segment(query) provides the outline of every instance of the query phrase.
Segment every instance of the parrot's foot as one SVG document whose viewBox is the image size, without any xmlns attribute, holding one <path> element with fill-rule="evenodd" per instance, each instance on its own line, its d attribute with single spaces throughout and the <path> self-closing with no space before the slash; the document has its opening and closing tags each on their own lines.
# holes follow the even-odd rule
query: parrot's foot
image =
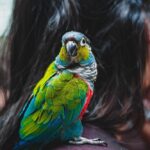
<svg viewBox="0 0 150 150">
<path fill-rule="evenodd" d="M 80 145 L 85 144 L 98 145 L 107 146 L 107 143 L 99 138 L 91 139 L 90 139 L 83 137 L 77 137 L 79 138 L 74 138 L 74 139 L 69 141 L 70 144 Z"/>
</svg>

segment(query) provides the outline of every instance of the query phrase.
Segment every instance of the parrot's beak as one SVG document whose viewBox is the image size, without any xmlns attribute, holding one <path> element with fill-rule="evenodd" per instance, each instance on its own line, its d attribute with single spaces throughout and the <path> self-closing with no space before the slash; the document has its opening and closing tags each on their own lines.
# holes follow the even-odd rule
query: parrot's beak
<svg viewBox="0 0 150 150">
<path fill-rule="evenodd" d="M 68 41 L 66 44 L 66 48 L 69 55 L 73 57 L 75 57 L 77 54 L 77 44 L 73 41 Z"/>
</svg>

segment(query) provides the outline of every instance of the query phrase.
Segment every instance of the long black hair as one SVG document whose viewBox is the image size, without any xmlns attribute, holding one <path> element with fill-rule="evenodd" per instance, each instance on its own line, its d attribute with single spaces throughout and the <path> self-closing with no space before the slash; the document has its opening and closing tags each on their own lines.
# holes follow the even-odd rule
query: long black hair
<svg viewBox="0 0 150 150">
<path fill-rule="evenodd" d="M 78 3 L 73 0 L 44 0 L 46 1 L 38 0 L 32 0 L 34 1 L 26 0 L 15 0 L 14 3 L 14 10 L 13 10 L 11 27 L 8 36 L 8 55 L 10 62 L 10 70 L 10 80 L 9 87 L 10 95 L 6 107 L 2 113 L 0 120 L 1 124 L 0 135 L 0 146 L 2 146 L 9 138 L 17 127 L 18 118 L 17 115 L 27 97 L 31 94 L 31 90 L 32 90 L 36 82 L 40 79 L 48 65 L 54 58 L 57 54 L 59 50 L 60 46 L 60 39 L 63 33 L 69 30 L 79 30 L 78 21 Z M 74 18 L 71 17 L 74 16 Z"/>
<path fill-rule="evenodd" d="M 114 5 L 111 8 L 111 14 L 110 23 L 96 34 L 95 44 L 98 48 L 98 54 L 103 64 L 104 70 L 99 71 L 100 74 L 96 86 L 96 93 L 94 99 L 93 105 L 94 109 L 91 108 L 92 113 L 91 120 L 98 120 L 96 123 L 107 128 L 116 131 L 124 125 L 126 124 L 130 124 L 132 128 L 136 126 L 136 127 L 141 125 L 144 118 L 143 114 L 142 93 L 142 85 L 143 75 L 145 68 L 147 48 L 146 34 L 145 27 L 146 8 L 149 6 L 141 0 L 123 0 L 121 1 L 115 1 Z"/>
<path fill-rule="evenodd" d="M 145 3 L 140 0 L 92 0 L 94 1 L 86 0 L 75 1 L 73 0 L 25 0 L 15 0 L 11 27 L 8 36 L 8 40 L 7 50 L 10 63 L 8 70 L 10 71 L 10 80 L 9 85 L 10 96 L 6 107 L 0 118 L 1 125 L 0 132 L 0 145 L 2 146 L 12 135 L 17 127 L 18 118 L 16 115 L 23 106 L 25 101 L 30 94 L 37 81 L 41 78 L 46 68 L 58 53 L 60 46 L 60 39 L 63 33 L 67 31 L 74 30 L 80 31 L 86 34 L 91 40 L 93 44 L 93 48 L 96 54 L 98 63 L 101 62 L 98 66 L 99 73 L 95 88 L 95 94 L 89 108 L 90 114 L 87 120 L 92 121 L 98 120 L 98 125 L 104 126 L 114 131 L 117 131 L 118 127 L 131 120 L 133 125 L 139 125 L 136 123 L 143 118 L 143 111 L 141 89 L 141 82 L 145 65 L 146 48 L 145 37 L 145 28 L 144 23 L 145 15 L 143 15 L 145 8 Z"/>
</svg>

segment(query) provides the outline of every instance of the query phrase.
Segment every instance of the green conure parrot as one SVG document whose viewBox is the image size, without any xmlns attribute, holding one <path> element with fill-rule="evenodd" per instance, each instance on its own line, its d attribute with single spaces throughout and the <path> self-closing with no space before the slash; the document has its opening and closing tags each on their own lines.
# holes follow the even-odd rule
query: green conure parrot
<svg viewBox="0 0 150 150">
<path fill-rule="evenodd" d="M 104 144 L 106 143 L 98 138 L 94 139 L 88 139 L 81 136 L 83 131 L 83 127 L 81 121 L 83 115 L 87 109 L 93 94 L 94 87 L 94 83 L 96 80 L 98 72 L 97 69 L 97 64 L 94 56 L 92 52 L 89 39 L 83 34 L 79 32 L 72 31 L 65 33 L 62 37 L 62 46 L 58 55 L 52 63 L 48 67 L 44 75 L 34 88 L 32 94 L 21 111 L 20 116 L 19 140 L 14 148 L 15 150 L 22 149 L 33 149 L 31 145 L 38 145 L 38 148 L 42 149 L 46 145 L 51 142 L 58 140 L 65 142 L 67 141 L 72 144 L 82 144 L 86 143 L 93 144 Z"/>
</svg>

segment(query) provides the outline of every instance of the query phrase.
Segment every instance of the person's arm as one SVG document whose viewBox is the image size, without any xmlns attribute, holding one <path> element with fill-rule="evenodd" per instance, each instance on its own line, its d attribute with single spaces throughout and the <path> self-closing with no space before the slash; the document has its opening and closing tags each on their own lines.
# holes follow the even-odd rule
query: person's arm
<svg viewBox="0 0 150 150">
<path fill-rule="evenodd" d="M 143 81 L 143 86 L 144 96 L 143 103 L 145 111 L 145 117 L 146 119 L 142 130 L 142 134 L 145 139 L 149 145 L 150 147 L 150 20 L 149 18 L 145 20 L 146 26 L 147 36 L 148 34 L 147 38 L 148 36 L 147 40 L 148 44 L 148 50 L 146 60 L 146 65 Z"/>
</svg>

